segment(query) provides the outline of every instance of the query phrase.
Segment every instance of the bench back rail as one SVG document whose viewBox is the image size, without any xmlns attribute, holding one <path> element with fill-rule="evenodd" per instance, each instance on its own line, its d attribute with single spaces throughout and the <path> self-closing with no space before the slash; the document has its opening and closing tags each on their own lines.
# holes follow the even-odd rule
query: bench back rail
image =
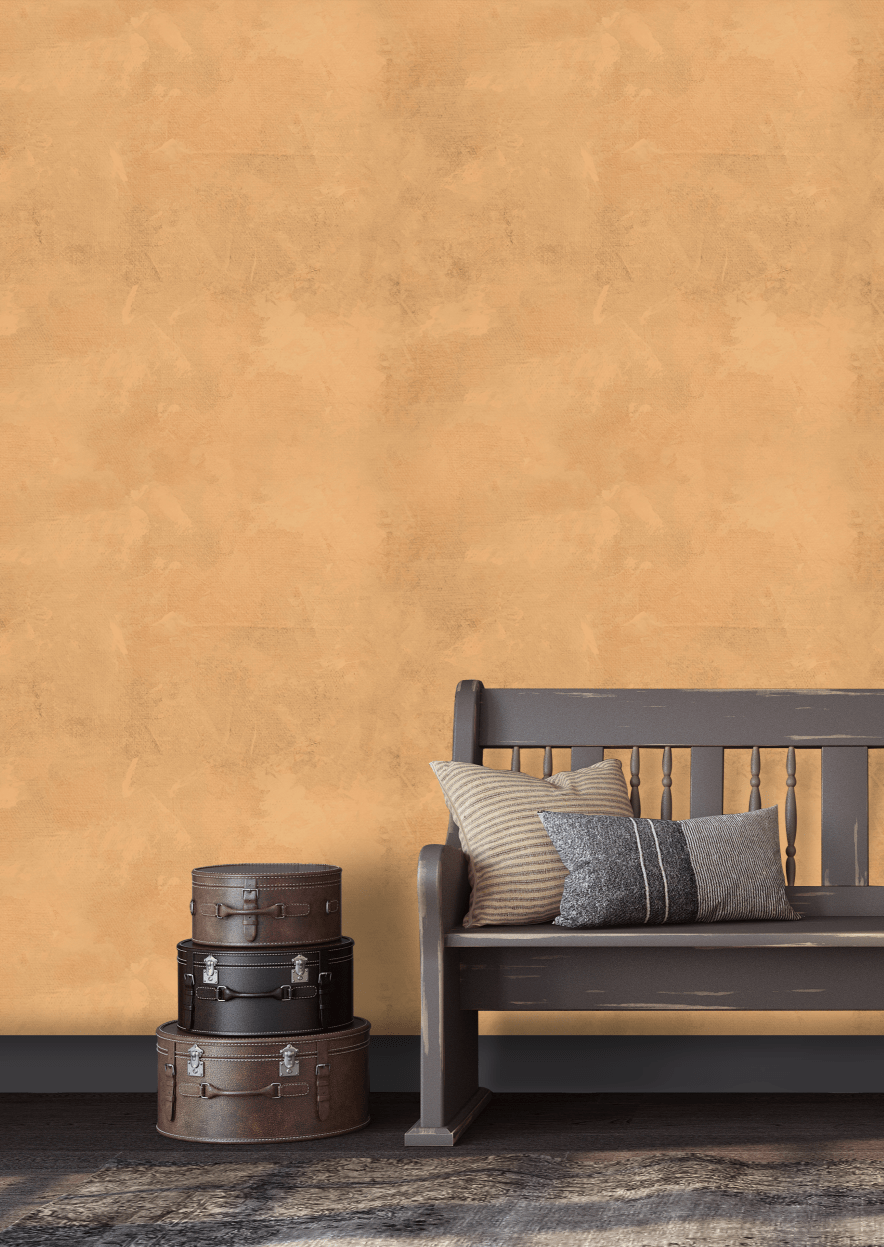
<svg viewBox="0 0 884 1247">
<path fill-rule="evenodd" d="M 785 871 L 793 903 L 804 915 L 884 915 L 884 888 L 869 887 L 869 749 L 884 748 L 884 690 L 652 690 L 486 689 L 479 680 L 459 683 L 455 701 L 453 760 L 482 764 L 485 749 L 511 749 L 511 769 L 520 771 L 522 749 L 544 749 L 544 776 L 553 774 L 553 749 L 569 749 L 572 770 L 602 761 L 606 749 L 630 749 L 630 793 L 634 814 L 641 816 L 641 748 L 663 749 L 660 818 L 672 817 L 672 748 L 690 748 L 690 817 L 723 813 L 725 749 L 751 749 L 748 809 L 761 809 L 761 748 L 786 748 L 784 817 L 786 834 Z M 796 749 L 821 751 L 821 887 L 795 887 L 795 860 L 799 847 L 796 791 Z M 448 843 L 459 844 L 456 825 L 449 821 Z"/>
</svg>

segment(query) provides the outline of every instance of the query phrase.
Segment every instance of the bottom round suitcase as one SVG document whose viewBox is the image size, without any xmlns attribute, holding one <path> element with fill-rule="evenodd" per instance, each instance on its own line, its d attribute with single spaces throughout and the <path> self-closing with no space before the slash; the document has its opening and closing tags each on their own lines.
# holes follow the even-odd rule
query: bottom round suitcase
<svg viewBox="0 0 884 1247">
<path fill-rule="evenodd" d="M 368 1124 L 368 1052 L 370 1023 L 358 1017 L 347 1027 L 329 1032 L 272 1037 L 232 1038 L 185 1032 L 173 1020 L 157 1028 L 158 1078 L 158 1131 L 167 1136 L 196 1142 L 241 1143 L 292 1141 L 320 1138 L 349 1132 Z"/>
</svg>

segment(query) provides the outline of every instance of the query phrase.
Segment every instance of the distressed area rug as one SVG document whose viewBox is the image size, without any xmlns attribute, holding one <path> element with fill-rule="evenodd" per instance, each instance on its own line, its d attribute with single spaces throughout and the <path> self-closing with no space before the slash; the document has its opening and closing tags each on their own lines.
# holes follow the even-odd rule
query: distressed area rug
<svg viewBox="0 0 884 1247">
<path fill-rule="evenodd" d="M 717 1244 L 738 1247 L 880 1247 L 884 1240 L 884 1184 L 879 1164 L 858 1160 L 755 1162 L 699 1155 L 661 1156 L 604 1162 L 582 1153 L 489 1155 L 448 1154 L 441 1156 L 334 1158 L 192 1165 L 115 1163 L 98 1171 L 74 1191 L 56 1199 L 0 1233 L 0 1247 L 282 1247 L 321 1243 L 374 1247 L 387 1243 L 453 1247 L 505 1244 L 514 1247 L 672 1247 Z"/>
</svg>

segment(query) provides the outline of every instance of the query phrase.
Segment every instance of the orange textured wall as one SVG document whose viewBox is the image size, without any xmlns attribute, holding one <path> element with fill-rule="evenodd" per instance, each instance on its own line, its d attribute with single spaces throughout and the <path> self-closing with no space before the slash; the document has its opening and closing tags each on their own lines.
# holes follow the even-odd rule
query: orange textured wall
<svg viewBox="0 0 884 1247">
<path fill-rule="evenodd" d="M 427 760 L 448 755 L 453 686 L 465 676 L 493 685 L 880 686 L 884 673 L 881 385 L 884 369 L 882 8 L 879 0 L 199 0 L 20 0 L 0 6 L 4 286 L 0 294 L 4 457 L 2 773 L 6 1029 L 16 1032 L 147 1032 L 174 1013 L 174 941 L 187 935 L 190 867 L 247 858 L 329 860 L 345 867 L 345 930 L 358 940 L 358 1008 L 384 1033 L 418 1029 L 415 863 L 420 844 L 441 838 L 446 815 Z M 485 1020 L 486 1029 L 874 1029 L 880 1018 L 680 1015 Z"/>
</svg>

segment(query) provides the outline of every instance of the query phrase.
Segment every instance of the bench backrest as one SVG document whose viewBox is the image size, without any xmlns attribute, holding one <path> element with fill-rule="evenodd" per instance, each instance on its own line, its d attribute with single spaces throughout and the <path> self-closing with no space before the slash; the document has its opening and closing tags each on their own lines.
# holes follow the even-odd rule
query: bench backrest
<svg viewBox="0 0 884 1247">
<path fill-rule="evenodd" d="M 520 749 L 545 749 L 545 774 L 552 774 L 552 749 L 570 748 L 572 770 L 602 760 L 605 749 L 632 749 L 631 776 L 634 809 L 639 813 L 640 751 L 642 747 L 664 748 L 662 812 L 667 812 L 667 752 L 673 748 L 691 748 L 690 816 L 722 813 L 725 748 L 753 749 L 750 809 L 759 808 L 759 749 L 787 748 L 785 819 L 787 842 L 786 874 L 794 904 L 806 914 L 884 914 L 884 888 L 869 886 L 869 850 L 868 749 L 884 747 L 884 690 L 485 689 L 480 681 L 461 681 L 455 697 L 453 760 L 482 764 L 484 749 L 512 749 L 512 769 L 520 769 Z M 795 794 L 795 750 L 816 749 L 821 751 L 821 888 L 794 888 L 797 821 Z M 457 843 L 457 830 L 450 824 L 448 840 Z"/>
</svg>

